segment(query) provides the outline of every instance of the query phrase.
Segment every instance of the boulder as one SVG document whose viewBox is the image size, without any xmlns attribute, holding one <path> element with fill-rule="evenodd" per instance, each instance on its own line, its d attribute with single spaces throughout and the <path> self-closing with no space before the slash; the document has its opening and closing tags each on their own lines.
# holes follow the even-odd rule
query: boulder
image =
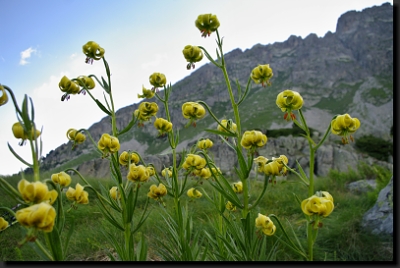
<svg viewBox="0 0 400 268">
<path fill-rule="evenodd" d="M 393 176 L 387 186 L 380 191 L 377 201 L 373 207 L 364 214 L 361 226 L 365 229 L 368 230 L 373 234 L 387 234 L 393 236 Z"/>
</svg>

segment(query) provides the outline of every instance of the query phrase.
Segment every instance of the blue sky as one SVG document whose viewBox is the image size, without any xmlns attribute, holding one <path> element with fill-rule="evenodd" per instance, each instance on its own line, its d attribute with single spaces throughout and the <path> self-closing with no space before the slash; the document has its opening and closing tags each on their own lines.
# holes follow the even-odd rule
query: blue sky
<svg viewBox="0 0 400 268">
<path fill-rule="evenodd" d="M 70 128 L 89 128 L 92 124 L 101 120 L 105 116 L 91 100 L 88 96 L 72 96 L 69 101 L 60 102 L 62 94 L 57 85 L 64 74 L 71 79 L 80 75 L 95 74 L 99 77 L 105 74 L 101 60 L 90 65 L 84 63 L 85 57 L 82 52 L 82 45 L 91 40 L 97 42 L 106 50 L 105 55 L 111 69 L 116 109 L 138 102 L 137 93 L 141 92 L 142 85 L 149 88 L 148 76 L 154 72 L 164 73 L 172 85 L 191 73 L 186 70 L 186 62 L 182 55 L 182 50 L 186 44 L 201 45 L 210 51 L 215 51 L 215 36 L 203 39 L 193 24 L 199 14 L 210 13 L 217 15 L 221 24 L 219 31 L 224 38 L 224 49 L 225 53 L 237 48 L 245 50 L 257 44 L 269 44 L 286 41 L 291 34 L 304 38 L 313 32 L 322 38 L 328 31 L 335 32 L 337 20 L 342 14 L 350 10 L 360 11 L 365 8 L 389 2 L 393 5 L 393 1 L 367 0 L 340 0 L 332 1 L 310 0 L 205 0 L 199 1 L 187 0 L 40 0 L 0 0 L 2 19 L 0 23 L 0 83 L 12 87 L 20 104 L 25 93 L 32 98 L 36 111 L 36 124 L 43 129 L 43 156 L 53 149 L 67 142 L 66 131 Z M 7 175 L 16 173 L 25 167 L 8 151 L 7 142 L 25 159 L 30 160 L 28 146 L 20 147 L 11 132 L 11 125 L 17 121 L 11 100 L 6 106 L 0 107 L 2 126 L 0 130 L 0 174 Z M 102 91 L 92 91 L 98 98 L 102 100 Z M 204 60 L 196 65 L 196 69 L 209 61 Z"/>
</svg>

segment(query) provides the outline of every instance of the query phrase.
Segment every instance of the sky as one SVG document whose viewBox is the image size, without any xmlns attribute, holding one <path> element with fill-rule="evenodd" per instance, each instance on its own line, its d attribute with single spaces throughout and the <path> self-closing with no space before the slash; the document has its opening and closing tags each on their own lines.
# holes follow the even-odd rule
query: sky
<svg viewBox="0 0 400 268">
<path fill-rule="evenodd" d="M 313 33 L 322 38 L 328 31 L 335 33 L 337 20 L 340 16 L 350 10 L 360 11 L 367 7 L 378 6 L 389 1 L 393 6 L 393 1 L 375 0 L 338 0 L 332 1 L 310 0 L 205 0 L 199 1 L 187 0 L 14 0 L 0 0 L 1 19 L 0 24 L 0 84 L 6 85 L 12 89 L 20 106 L 25 94 L 32 98 L 35 109 L 35 123 L 40 130 L 43 126 L 42 136 L 43 146 L 42 156 L 46 156 L 48 152 L 67 142 L 66 131 L 71 128 L 79 129 L 88 127 L 102 119 L 105 115 L 87 95 L 72 95 L 69 101 L 61 101 L 62 93 L 59 89 L 58 84 L 62 77 L 74 78 L 80 75 L 94 74 L 98 77 L 106 76 L 102 61 L 95 61 L 92 65 L 84 63 L 86 57 L 82 52 L 82 46 L 89 41 L 95 41 L 105 49 L 105 57 L 110 66 L 114 101 L 116 110 L 140 101 L 137 97 L 143 86 L 151 88 L 148 79 L 152 73 L 159 72 L 166 75 L 168 83 L 175 84 L 203 65 L 209 62 L 206 58 L 196 65 L 196 69 L 188 71 L 182 51 L 186 45 L 201 45 L 211 53 L 215 51 L 215 34 L 203 39 L 194 24 L 198 15 L 209 13 L 217 15 L 220 22 L 219 32 L 224 38 L 224 54 L 239 47 L 244 51 L 258 44 L 266 45 L 285 41 L 292 35 L 304 38 Z M 8 149 L 7 143 L 25 160 L 32 163 L 29 145 L 19 146 L 19 141 L 12 134 L 11 127 L 17 120 L 14 107 L 11 100 L 6 105 L 0 107 L 1 122 L 0 135 L 0 174 L 5 175 L 15 174 L 26 168 Z M 97 86 L 92 92 L 98 99 L 103 100 L 101 87 Z"/>
</svg>

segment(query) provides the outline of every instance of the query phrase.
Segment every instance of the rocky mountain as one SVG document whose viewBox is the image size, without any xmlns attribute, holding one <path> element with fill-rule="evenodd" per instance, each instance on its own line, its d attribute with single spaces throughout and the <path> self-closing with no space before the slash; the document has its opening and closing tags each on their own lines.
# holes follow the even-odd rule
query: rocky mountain
<svg viewBox="0 0 400 268">
<path fill-rule="evenodd" d="M 268 130 L 292 127 L 292 123 L 283 120 L 283 114 L 275 103 L 277 94 L 286 89 L 298 91 L 304 99 L 303 112 L 310 127 L 315 129 L 315 138 L 324 133 L 334 115 L 347 113 L 360 119 L 362 125 L 354 137 L 369 134 L 386 139 L 390 139 L 390 129 L 393 124 L 393 5 L 386 3 L 382 5 L 367 8 L 360 12 L 350 11 L 344 14 L 338 20 L 335 33 L 329 32 L 322 38 L 312 33 L 305 38 L 290 36 L 287 41 L 266 45 L 257 44 L 244 51 L 237 49 L 226 54 L 227 70 L 236 93 L 236 79 L 243 89 L 252 70 L 259 64 L 270 64 L 273 70 L 272 86 L 266 88 L 253 84 L 247 99 L 239 107 L 244 129 L 260 129 L 268 134 Z M 230 150 L 218 142 L 218 136 L 203 131 L 207 128 L 216 128 L 216 124 L 209 115 L 198 122 L 197 127 L 183 127 L 188 121 L 181 115 L 181 107 L 184 102 L 202 100 L 206 102 L 220 119 L 233 117 L 228 94 L 222 72 L 210 63 L 203 66 L 184 79 L 174 84 L 169 105 L 173 124 L 180 132 L 180 144 L 177 151 L 187 149 L 201 137 L 209 137 L 215 141 L 213 151 L 216 161 L 224 171 L 229 172 L 234 165 L 235 158 Z M 108 167 L 107 160 L 100 160 L 94 151 L 94 147 L 88 140 L 71 151 L 71 143 L 64 144 L 49 153 L 43 160 L 42 166 L 43 170 L 56 169 L 60 170 L 66 167 L 76 167 L 84 174 L 103 177 L 108 175 Z M 169 147 L 165 138 L 157 138 L 157 133 L 152 124 L 147 124 L 142 128 L 134 128 L 120 137 L 121 150 L 135 150 L 159 168 L 169 165 Z M 325 175 L 330 168 L 348 167 L 352 158 L 354 163 L 362 159 L 368 162 L 375 161 L 357 153 L 353 146 L 340 147 L 334 141 L 341 138 L 330 136 L 329 141 L 317 151 L 316 175 Z M 307 164 L 307 149 L 302 138 L 290 138 L 282 137 L 269 140 L 265 148 L 260 153 L 268 157 L 286 153 Z M 102 133 L 111 133 L 110 119 L 106 117 L 88 129 L 95 141 L 99 139 Z M 129 122 L 138 103 L 122 108 L 117 113 L 118 129 L 123 129 Z M 158 117 L 165 117 L 165 112 L 163 105 L 155 99 L 151 99 L 159 104 Z M 346 154 L 347 158 L 340 156 Z"/>
</svg>

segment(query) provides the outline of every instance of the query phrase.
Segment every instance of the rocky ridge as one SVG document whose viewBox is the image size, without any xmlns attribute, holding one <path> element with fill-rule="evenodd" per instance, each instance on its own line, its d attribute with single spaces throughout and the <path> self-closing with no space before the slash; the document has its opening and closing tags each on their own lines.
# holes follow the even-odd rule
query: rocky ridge
<svg viewBox="0 0 400 268">
<path fill-rule="evenodd" d="M 362 124 L 356 135 L 370 134 L 389 139 L 389 130 L 393 123 L 393 6 L 387 3 L 382 5 L 365 9 L 360 12 L 350 11 L 342 15 L 338 20 L 335 34 L 330 32 L 321 38 L 312 33 L 304 39 L 292 35 L 286 41 L 267 45 L 258 44 L 247 50 L 237 49 L 225 54 L 229 76 L 244 88 L 251 70 L 259 64 L 269 63 L 274 72 L 271 87 L 265 88 L 253 84 L 247 100 L 241 107 L 241 115 L 244 129 L 260 129 L 268 134 L 268 129 L 291 127 L 282 117 L 282 114 L 275 104 L 276 94 L 287 88 L 300 92 L 305 100 L 303 112 L 310 127 L 322 135 L 334 115 L 346 113 L 361 119 Z M 207 128 L 216 128 L 209 115 L 199 122 L 197 128 L 184 128 L 186 121 L 181 114 L 181 105 L 187 101 L 204 100 L 219 118 L 233 118 L 229 98 L 221 71 L 211 64 L 206 64 L 182 80 L 174 84 L 169 104 L 173 125 L 181 132 L 181 142 L 177 150 L 185 149 L 201 137 L 212 137 L 215 142 L 215 159 L 222 169 L 229 173 L 235 164 L 231 152 L 222 146 L 218 146 L 217 137 L 203 131 Z M 86 175 L 107 177 L 108 164 L 96 156 L 93 145 L 87 141 L 75 150 L 71 151 L 71 143 L 64 144 L 52 151 L 43 159 L 42 168 L 48 170 L 66 165 L 74 161 L 81 164 L 73 164 Z M 134 150 L 162 166 L 168 166 L 168 147 L 165 139 L 159 138 L 152 124 L 148 124 L 143 128 L 136 128 L 121 136 L 121 150 Z M 333 141 L 339 138 L 331 136 L 329 141 L 318 149 L 316 163 L 316 174 L 321 176 L 326 175 L 330 168 L 345 169 L 361 160 L 372 163 L 376 162 L 390 167 L 390 163 L 380 162 L 357 153 L 353 146 L 339 146 Z M 270 139 L 265 149 L 260 150 L 260 154 L 270 157 L 286 153 L 290 159 L 297 159 L 303 166 L 307 165 L 307 147 L 303 138 L 281 137 L 274 139 Z M 110 118 L 106 117 L 88 129 L 94 140 L 98 140 L 102 133 L 111 132 Z M 123 129 L 129 122 L 138 103 L 122 108 L 117 113 L 118 129 Z M 165 117 L 165 110 L 157 100 L 150 100 L 159 103 L 158 117 Z M 80 160 L 84 156 L 86 161 L 82 164 Z"/>
</svg>

